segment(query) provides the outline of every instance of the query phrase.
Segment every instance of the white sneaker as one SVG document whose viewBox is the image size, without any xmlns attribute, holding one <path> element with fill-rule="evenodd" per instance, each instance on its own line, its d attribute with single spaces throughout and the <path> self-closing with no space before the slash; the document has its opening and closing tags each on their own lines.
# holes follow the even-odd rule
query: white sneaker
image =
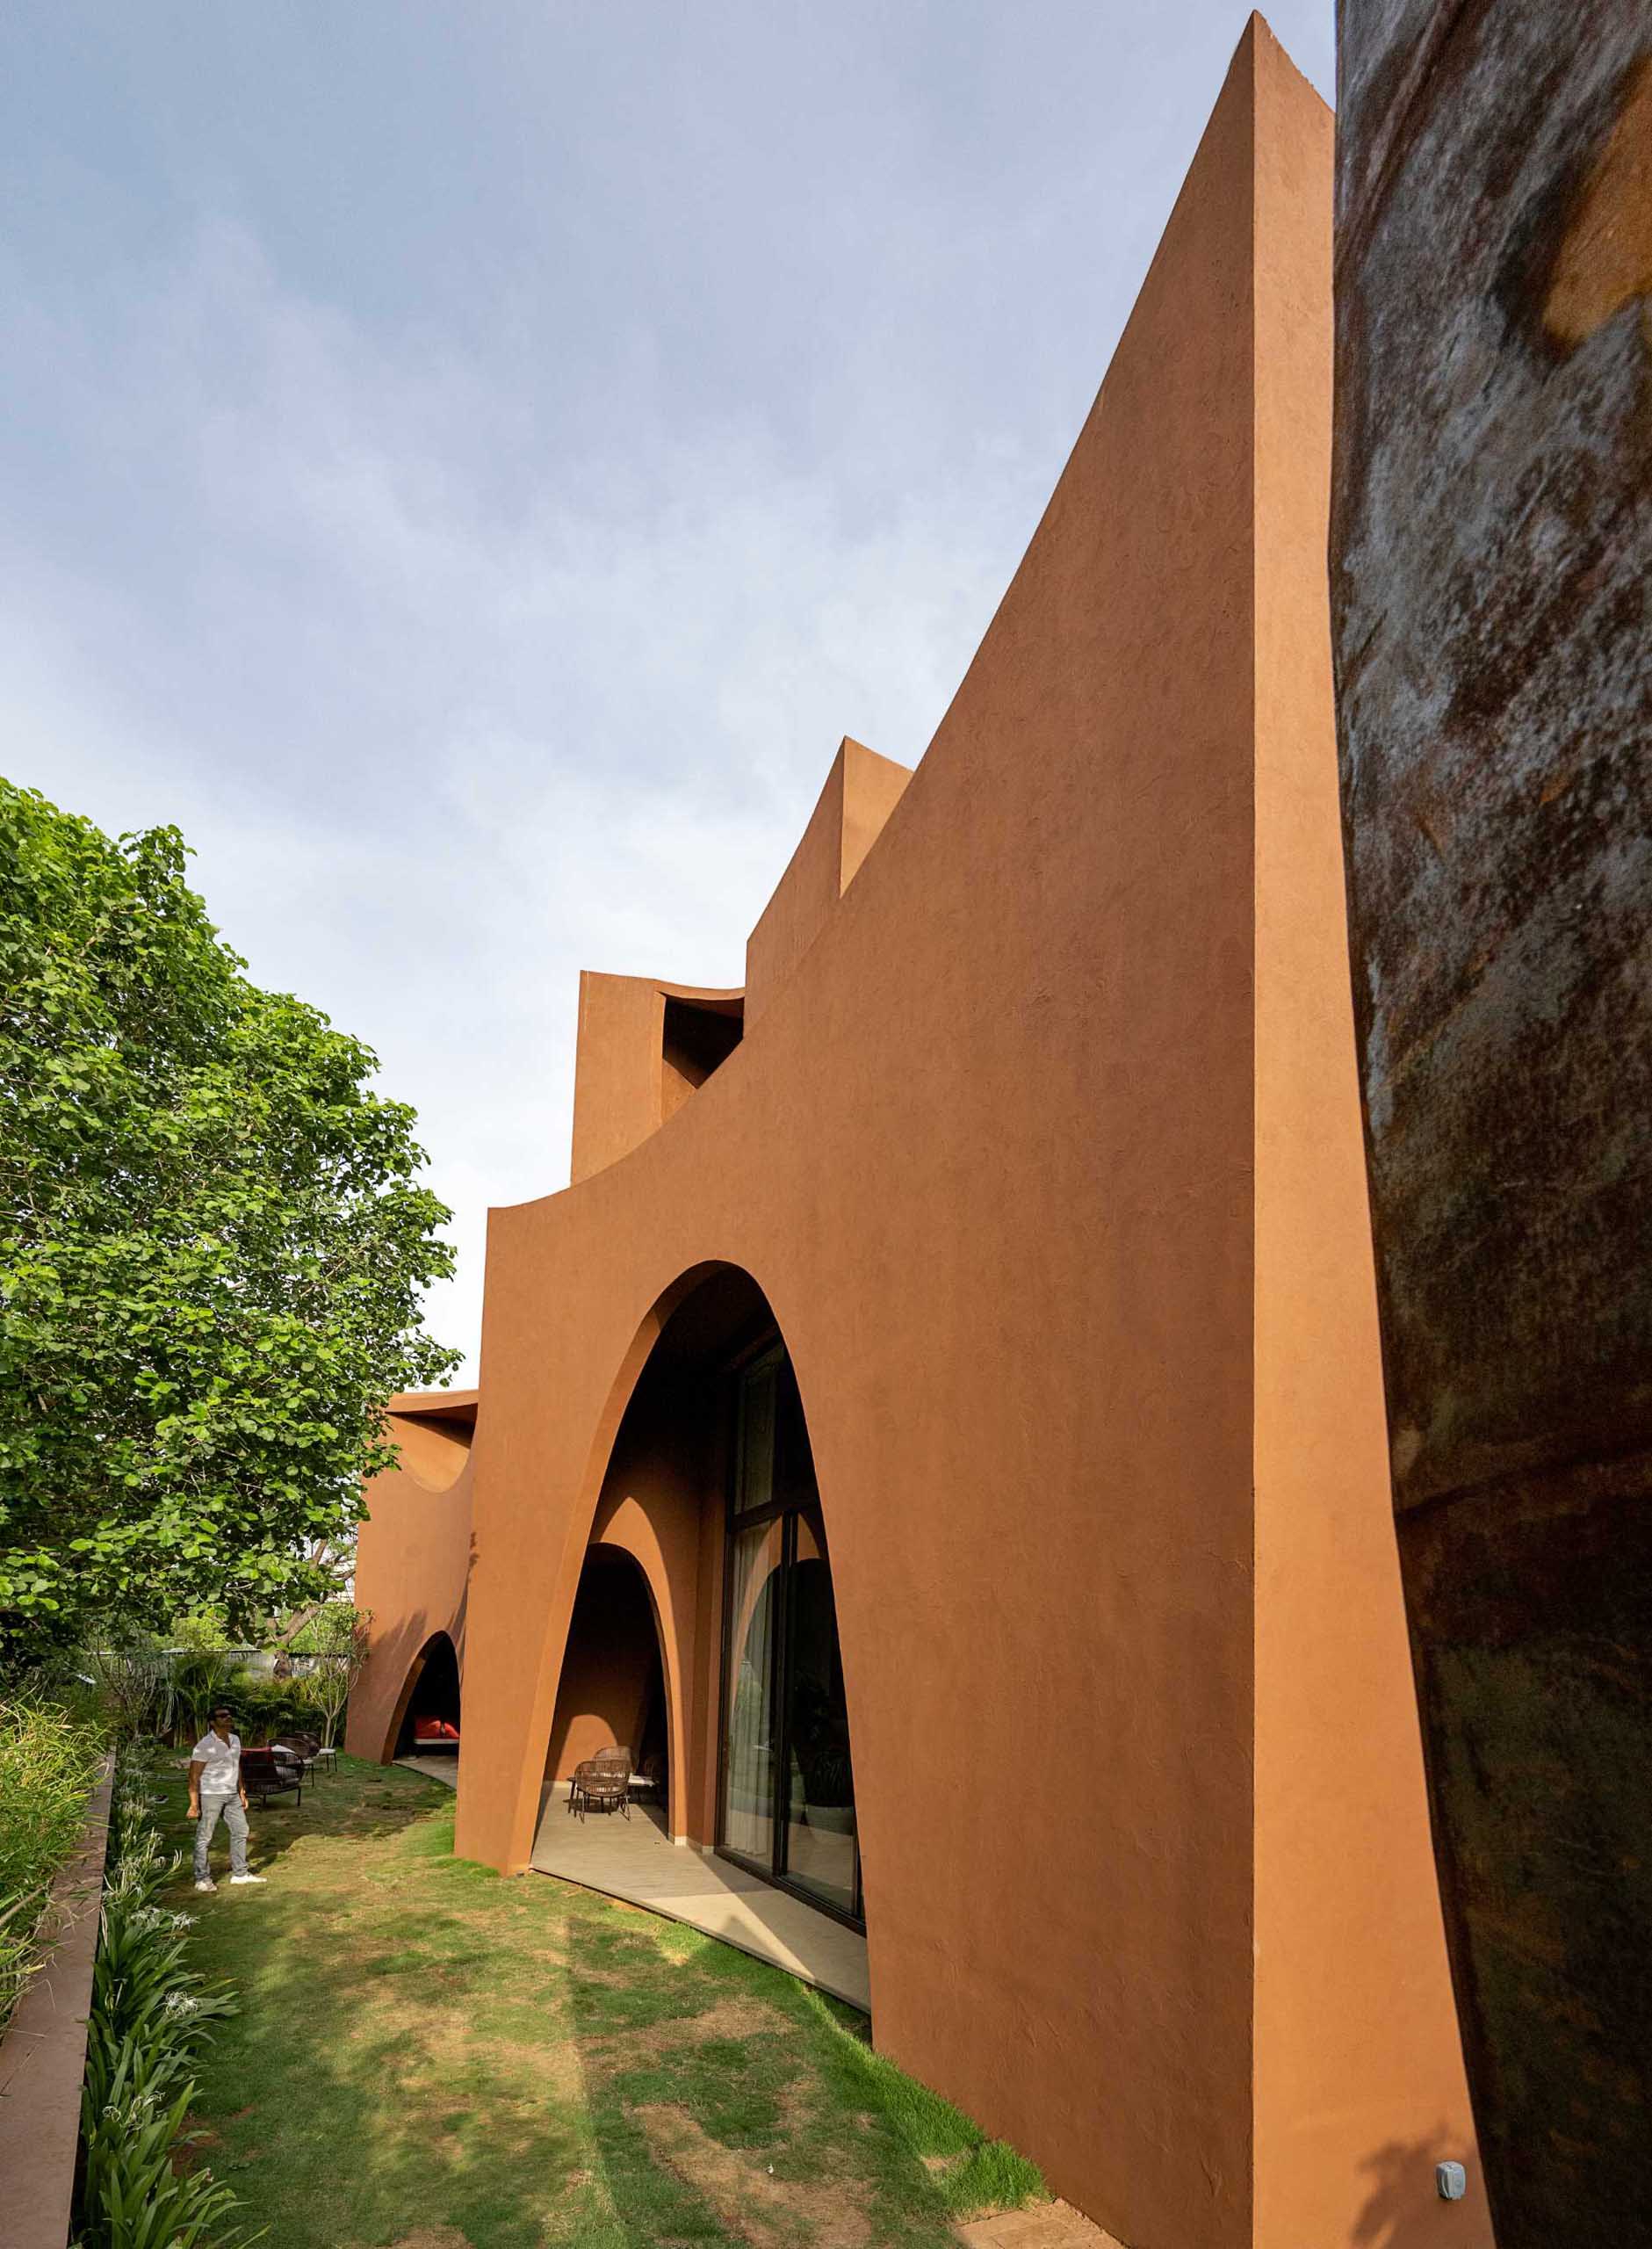
<svg viewBox="0 0 1652 2249">
<path fill-rule="evenodd" d="M 216 1890 L 216 1884 L 211 1878 L 204 1878 L 195 1882 L 194 1888 L 198 1892 L 211 1892 Z"/>
<path fill-rule="evenodd" d="M 249 1873 L 232 1874 L 230 1879 L 232 1885 L 263 1884 L 266 1879 Z"/>
</svg>

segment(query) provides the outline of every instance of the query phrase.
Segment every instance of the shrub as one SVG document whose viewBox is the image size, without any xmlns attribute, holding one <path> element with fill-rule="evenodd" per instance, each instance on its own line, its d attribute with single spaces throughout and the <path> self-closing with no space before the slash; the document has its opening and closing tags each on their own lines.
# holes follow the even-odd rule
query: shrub
<svg viewBox="0 0 1652 2249">
<path fill-rule="evenodd" d="M 235 1714 L 239 1733 L 247 1743 L 272 1740 L 286 1731 L 314 1732 L 321 1713 L 307 1681 L 299 1676 L 282 1681 L 242 1670 L 231 1679 L 223 1697 Z"/>
<path fill-rule="evenodd" d="M 231 1645 L 223 1611 L 209 1605 L 176 1616 L 167 1627 L 164 1636 L 169 1648 L 193 1652 L 222 1652 Z"/>
<path fill-rule="evenodd" d="M 232 2249 L 249 2238 L 242 2229 L 224 2230 L 237 2208 L 234 2195 L 206 2170 L 176 2170 L 175 2157 L 191 2144 L 184 2126 L 195 2090 L 191 2059 L 218 2021 L 236 2010 L 227 1987 L 209 1985 L 184 1966 L 185 1934 L 193 1916 L 167 1910 L 158 1900 L 181 1861 L 163 1854 L 153 1816 L 162 1799 L 150 1789 L 148 1759 L 142 1751 L 127 1751 L 118 1769 L 99 1947 L 95 1970 L 82 2110 L 83 2156 L 78 2249 Z"/>
<path fill-rule="evenodd" d="M 239 1703 L 242 1672 L 237 1660 L 220 1650 L 184 1652 L 174 1658 L 170 1676 L 171 1731 L 177 1738 L 191 1745 L 207 1730 L 213 1709 L 224 1701 Z"/>
<path fill-rule="evenodd" d="M 129 1740 L 147 1732 L 166 1730 L 170 1715 L 170 1658 L 151 1636 L 132 1633 L 117 1642 L 86 1650 L 87 1667 L 102 1691 L 119 1736 Z"/>
<path fill-rule="evenodd" d="M 98 1734 L 51 1703 L 37 1703 L 0 1707 L 0 2029 L 38 1960 L 43 1914 L 53 1880 L 79 1840 L 104 1748 Z"/>
<path fill-rule="evenodd" d="M 323 1719 L 323 1743 L 330 1748 L 345 1716 L 349 1696 L 366 1662 L 372 1612 L 360 1610 L 350 1602 L 335 1602 L 322 1606 L 292 1642 L 294 1649 L 314 1654 L 318 1668 L 310 1677 L 310 1693 Z"/>
</svg>

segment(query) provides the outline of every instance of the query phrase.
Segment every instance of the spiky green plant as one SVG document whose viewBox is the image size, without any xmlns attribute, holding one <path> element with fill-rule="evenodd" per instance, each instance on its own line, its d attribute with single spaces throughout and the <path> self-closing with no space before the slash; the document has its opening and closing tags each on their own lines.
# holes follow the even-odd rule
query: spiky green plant
<svg viewBox="0 0 1652 2249">
<path fill-rule="evenodd" d="M 78 1843 L 104 1750 L 98 1735 L 47 1701 L 31 1701 L 0 1707 L 0 2030 L 41 1955 L 46 1909 L 53 1881 Z"/>
<path fill-rule="evenodd" d="M 206 2169 L 178 2168 L 175 2158 L 195 2143 L 184 2126 L 196 2089 L 191 2062 L 219 2021 L 239 2010 L 227 1985 L 211 1985 L 184 1965 L 185 1937 L 192 1916 L 162 1906 L 159 1895 L 178 1871 L 179 1859 L 164 1852 L 153 1815 L 159 1804 L 145 1753 L 128 1750 L 119 1759 L 111 1827 L 111 1857 L 94 1976 L 82 2113 L 83 2154 L 79 2249 L 234 2249 L 256 2238 L 233 2224 L 237 2198 Z"/>
</svg>

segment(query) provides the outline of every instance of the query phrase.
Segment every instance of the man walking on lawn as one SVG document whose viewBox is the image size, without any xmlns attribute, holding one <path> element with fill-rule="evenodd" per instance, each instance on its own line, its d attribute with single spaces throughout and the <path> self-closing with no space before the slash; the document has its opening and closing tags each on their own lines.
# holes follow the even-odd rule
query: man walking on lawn
<svg viewBox="0 0 1652 2249">
<path fill-rule="evenodd" d="M 213 1710 L 210 1729 L 192 1749 L 189 1771 L 189 1815 L 197 1823 L 192 1862 L 197 1891 L 213 1891 L 217 1887 L 209 1874 L 208 1850 L 220 1812 L 224 1818 L 230 1837 L 231 1884 L 256 1885 L 264 1879 L 248 1871 L 247 1856 L 248 1827 L 246 1791 L 240 1775 L 241 1739 L 232 1730 L 232 1715 L 226 1706 Z"/>
</svg>

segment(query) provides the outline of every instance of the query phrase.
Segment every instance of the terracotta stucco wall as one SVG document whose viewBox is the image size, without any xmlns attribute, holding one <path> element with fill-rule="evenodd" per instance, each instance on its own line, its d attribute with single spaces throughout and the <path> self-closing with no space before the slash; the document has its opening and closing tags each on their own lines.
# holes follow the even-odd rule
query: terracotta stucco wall
<svg viewBox="0 0 1652 2249">
<path fill-rule="evenodd" d="M 373 1759 L 392 1754 L 396 1718 L 422 1648 L 439 1631 L 452 1639 L 463 1676 L 467 1639 L 467 1596 L 472 1554 L 472 1455 L 451 1414 L 461 1401 L 473 1410 L 475 1393 L 448 1393 L 430 1401 L 438 1410 L 390 1414 L 390 1434 L 401 1449 L 401 1466 L 375 1479 L 366 1489 L 369 1518 L 360 1529 L 356 1579 L 356 1601 L 372 1613 L 369 1661 L 350 1697 L 345 1745 L 349 1754 Z"/>
<path fill-rule="evenodd" d="M 631 1556 L 649 1589 L 666 1677 L 671 1786 L 669 1805 L 674 1836 L 702 1843 L 715 1842 L 717 1636 L 721 1602 L 722 1514 L 720 1429 L 716 1426 L 717 1395 L 701 1386 L 650 1383 L 632 1400 L 606 1473 L 594 1518 L 592 1537 Z"/>
<path fill-rule="evenodd" d="M 1413 1728 L 1389 1715 L 1408 1690 L 1380 1474 L 1368 1268 L 1350 1082 L 1325 661 L 1324 543 L 1328 177 L 1324 108 L 1259 27 L 1242 46 L 1103 387 L 1022 566 L 898 808 L 730 1059 L 658 1132 L 566 1194 L 491 1215 L 458 1848 L 506 1869 L 528 1856 L 574 1593 L 593 1525 L 642 1557 L 698 1709 L 674 1711 L 674 1741 L 710 1740 L 720 1523 L 693 1475 L 611 1458 L 623 1411 L 667 1313 L 711 1262 L 741 1267 L 767 1296 L 796 1364 L 830 1538 L 857 1782 L 877 2043 L 1042 2162 L 1052 2181 L 1129 2243 L 1188 2249 L 1353 2249 L 1372 2157 L 1430 2117 L 1462 2128 L 1455 2034 L 1416 1939 L 1436 1921 Z M 1410 2166 L 1399 2184 L 1399 2222 L 1430 2228 L 1432 2179 Z M 1310 1898 L 1300 1943 L 1288 1913 L 1294 1884 Z M 1032 1753 L 1046 1779 L 1006 1798 Z M 1299 1755 L 1337 1768 L 1316 1794 Z"/>
<path fill-rule="evenodd" d="M 847 889 L 899 800 L 911 777 L 911 769 L 847 738 L 840 753 L 843 767 L 841 830 L 840 840 L 840 891 Z"/>
<path fill-rule="evenodd" d="M 1173 2227 L 1190 2243 L 1249 2238 L 1251 1786 L 1251 134 L 1248 85 L 1230 86 L 1051 510 L 928 756 L 805 959 L 780 987 L 739 1050 L 666 1128 L 573 1193 L 493 1217 L 460 1849 L 509 1866 L 527 1857 L 566 1620 L 624 1381 L 651 1301 L 706 1258 L 754 1274 L 794 1355 L 832 1542 L 862 1811 L 879 2041 L 1048 2164 L 1129 2238 Z M 1086 1779 L 1003 1812 L 1002 1775 L 1048 1739 Z"/>
<path fill-rule="evenodd" d="M 741 994 L 724 989 L 679 986 L 653 979 L 582 972 L 581 975 L 570 1179 L 574 1184 L 624 1156 L 658 1130 L 690 1092 L 676 1058 L 667 1053 L 667 1003 L 674 1000 L 700 1004 L 739 1020 Z"/>
<path fill-rule="evenodd" d="M 800 842 L 749 938 L 747 950 L 746 1011 L 747 1023 L 754 1021 L 797 965 L 838 904 L 911 779 L 909 769 L 847 737 L 842 741 Z"/>
<path fill-rule="evenodd" d="M 1386 1505 L 1387 1448 L 1343 902 L 1324 536 L 1329 505 L 1332 116 L 1317 103 L 1297 133 L 1267 130 L 1266 110 L 1282 90 L 1265 69 L 1258 85 L 1255 462 L 1256 515 L 1256 1940 L 1260 1958 L 1288 1960 L 1290 1975 L 1258 1977 L 1254 2036 L 1258 2242 L 1485 2244 L 1489 2230 L 1452 2005 L 1395 1547 Z M 1445 2157 L 1467 2160 L 1471 2194 L 1455 2205 L 1438 2199 L 1432 2169 Z M 1371 1889 L 1386 1884 L 1382 1927 L 1372 1927 Z"/>
<path fill-rule="evenodd" d="M 617 1160 L 657 1131 L 661 1118 L 664 996 L 659 983 L 645 979 L 586 972 L 581 975 L 571 1174 L 575 1183 Z"/>
</svg>

